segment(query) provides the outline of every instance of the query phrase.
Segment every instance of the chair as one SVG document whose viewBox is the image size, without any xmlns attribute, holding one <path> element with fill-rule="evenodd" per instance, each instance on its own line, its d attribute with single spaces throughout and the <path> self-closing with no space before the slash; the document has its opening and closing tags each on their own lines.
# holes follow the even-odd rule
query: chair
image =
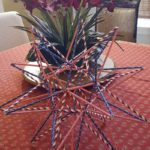
<svg viewBox="0 0 150 150">
<path fill-rule="evenodd" d="M 29 39 L 26 32 L 13 28 L 13 26 L 23 26 L 22 18 L 16 14 L 18 13 L 14 11 L 10 11 L 12 12 L 6 12 L 0 13 L 0 51 L 2 51 L 16 46 L 26 43 L 30 42 L 29 41 Z"/>
<path fill-rule="evenodd" d="M 117 40 L 121 40 L 125 41 L 136 42 L 137 23 L 138 12 L 140 0 L 133 0 L 129 3 L 131 4 L 126 6 L 125 5 L 117 4 L 119 5 L 115 8 L 113 13 L 109 12 L 105 9 L 104 8 L 100 14 L 104 21 L 98 24 L 97 27 L 97 31 L 107 33 L 113 28 L 117 26 L 119 27 L 119 31 L 118 35 L 121 35 L 117 37 Z"/>
</svg>

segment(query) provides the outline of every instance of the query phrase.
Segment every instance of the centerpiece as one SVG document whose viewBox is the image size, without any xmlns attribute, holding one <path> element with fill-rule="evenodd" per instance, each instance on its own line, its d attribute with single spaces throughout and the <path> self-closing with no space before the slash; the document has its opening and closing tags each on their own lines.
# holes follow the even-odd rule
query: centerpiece
<svg viewBox="0 0 150 150">
<path fill-rule="evenodd" d="M 30 61 L 36 61 L 36 64 L 26 64 L 27 66 L 39 68 L 40 74 L 36 75 L 28 70 L 20 68 L 19 64 L 12 63 L 11 65 L 35 81 L 36 85 L 30 89 L 22 93 L 18 96 L 4 103 L 0 107 L 6 115 L 19 111 L 25 112 L 39 110 L 39 105 L 41 110 L 47 111 L 48 113 L 33 136 L 30 142 L 35 142 L 46 133 L 50 133 L 50 149 L 54 149 L 58 150 L 65 149 L 79 149 L 81 144 L 83 145 L 81 137 L 84 131 L 85 126 L 94 136 L 94 137 L 102 141 L 110 150 L 116 150 L 102 130 L 103 123 L 108 120 L 111 120 L 118 116 L 112 110 L 116 110 L 125 115 L 125 117 L 119 116 L 121 118 L 125 118 L 129 117 L 134 120 L 143 121 L 147 121 L 147 119 L 123 100 L 109 90 L 109 85 L 118 78 L 142 71 L 143 67 L 138 66 L 114 68 L 109 66 L 105 67 L 111 49 L 116 37 L 118 28 L 115 28 L 107 34 L 102 34 L 90 29 L 102 20 L 98 16 L 102 9 L 106 7 L 109 11 L 113 11 L 115 4 L 115 0 L 80 0 L 72 0 L 68 1 L 64 0 L 57 0 L 53 1 L 41 0 L 40 1 L 34 0 L 22 0 L 25 5 L 26 9 L 30 11 L 31 17 L 21 16 L 29 22 L 32 26 L 32 28 L 22 27 L 16 27 L 16 28 L 30 32 L 33 38 L 32 46 L 26 58 Z M 33 91 L 38 90 L 39 87 L 44 87 L 46 93 L 39 94 L 38 96 L 27 97 L 34 92 Z M 37 8 L 41 13 L 41 19 L 33 14 L 33 9 Z M 111 70 L 115 70 L 114 74 L 106 74 L 104 79 L 101 72 L 107 72 Z M 48 132 L 40 133 L 47 123 L 49 127 Z M 91 8 L 97 6 L 98 8 L 95 13 L 90 13 Z M 101 62 L 99 59 L 105 50 L 107 50 Z M 119 70 L 132 70 L 125 73 L 116 72 Z M 112 103 L 111 98 L 118 102 L 114 104 Z M 69 138 L 72 134 L 72 140 Z M 69 146 L 70 141 L 73 143 Z M 34 77 L 35 77 L 39 80 L 37 81 Z M 28 99 L 24 101 L 23 99 Z"/>
<path fill-rule="evenodd" d="M 34 0 L 29 1 L 27 0 L 22 0 L 26 8 L 30 13 L 30 17 L 28 17 L 21 15 L 27 21 L 33 26 L 33 30 L 29 27 L 15 27 L 33 34 L 38 41 L 39 39 L 38 46 L 42 54 L 49 63 L 57 66 L 62 64 L 62 61 L 60 60 L 55 61 L 51 53 L 56 53 L 56 50 L 54 50 L 54 46 L 64 57 L 66 56 L 70 46 L 72 44 L 71 42 L 75 34 L 79 37 L 77 40 L 75 50 L 70 52 L 68 59 L 71 59 L 72 55 L 76 56 L 87 47 L 88 48 L 92 47 L 95 43 L 99 41 L 100 37 L 102 37 L 105 35 L 98 32 L 90 28 L 97 26 L 95 25 L 103 20 L 99 16 L 100 11 L 105 7 L 107 7 L 109 11 L 113 11 L 114 6 L 114 2 L 111 0 L 105 1 L 103 2 L 98 0 L 96 1 L 89 1 L 85 0 L 81 1 L 76 0 L 74 1 L 67 1 L 63 0 L 51 1 L 49 2 L 45 0 L 38 1 Z M 35 60 L 33 52 L 33 47 L 29 52 L 27 58 L 30 62 L 31 61 Z M 38 17 L 33 14 L 34 9 L 38 9 L 40 17 Z M 96 11 L 91 12 L 91 8 L 99 6 Z M 46 41 L 49 42 L 48 48 L 44 47 Z M 61 54 L 55 54 L 59 56 Z"/>
<path fill-rule="evenodd" d="M 37 44 L 40 51 L 49 64 L 56 66 L 60 66 L 65 62 L 61 59 L 65 59 L 65 56 L 69 60 L 78 55 L 78 54 L 86 49 L 90 48 L 95 45 L 95 43 L 99 42 L 101 38 L 106 35 L 103 33 L 96 32 L 94 28 L 95 28 L 96 24 L 102 21 L 102 19 L 99 15 L 103 8 L 107 8 L 109 12 L 114 10 L 115 2 L 111 0 L 105 1 L 89 1 L 85 0 L 81 1 L 44 1 L 36 1 L 34 0 L 30 1 L 26 1 L 22 0 L 26 8 L 30 13 L 30 17 L 20 15 L 31 24 L 33 28 L 27 27 L 22 27 L 16 26 L 16 28 L 27 31 L 32 34 L 32 35 L 38 42 Z M 32 47 L 29 52 L 27 56 L 27 60 L 31 62 L 36 60 L 34 52 L 34 47 Z M 26 67 L 25 70 L 29 71 L 31 70 L 38 75 L 41 73 L 37 68 L 33 67 Z M 37 77 L 35 82 L 32 78 L 36 78 L 25 74 L 25 78 L 30 82 L 34 84 L 38 81 Z M 109 57 L 104 66 L 115 67 L 113 62 Z M 105 44 L 99 44 L 99 48 L 97 50 L 103 49 L 107 46 L 108 42 L 112 38 L 110 35 L 109 40 L 107 39 Z M 84 63 L 83 65 L 83 58 L 76 65 L 86 67 L 90 64 Z M 100 56 L 98 61 L 99 65 L 103 62 L 104 56 Z M 36 8 L 40 17 L 33 15 Z M 75 43 L 71 43 L 74 37 L 76 43 L 74 47 L 71 46 Z M 93 55 L 89 56 L 90 62 L 93 62 Z M 100 76 L 104 76 L 108 74 L 108 72 L 103 72 Z M 96 11 L 91 11 L 92 8 L 96 7 L 97 5 L 98 7 Z M 35 64 L 36 62 L 32 63 Z M 76 35 L 76 40 L 75 38 Z M 34 71 L 35 68 L 35 72 Z"/>
</svg>

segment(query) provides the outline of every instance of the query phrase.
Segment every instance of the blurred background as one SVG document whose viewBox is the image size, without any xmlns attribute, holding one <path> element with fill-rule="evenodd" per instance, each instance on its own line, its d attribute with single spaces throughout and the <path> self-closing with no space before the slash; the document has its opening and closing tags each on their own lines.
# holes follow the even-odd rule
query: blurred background
<svg viewBox="0 0 150 150">
<path fill-rule="evenodd" d="M 141 43 L 150 44 L 150 0 L 127 0 L 134 4 L 139 3 L 139 6 L 134 6 L 137 8 L 116 8 L 114 12 L 114 13 L 109 14 L 109 13 L 104 12 L 102 17 L 107 21 L 102 24 L 97 26 L 97 30 L 101 32 L 108 32 L 114 26 L 120 26 L 120 33 L 121 37 L 117 39 L 127 41 Z M 25 10 L 23 4 L 20 2 L 14 3 L 18 0 L 0 0 L 0 12 L 15 11 L 19 12 L 20 14 L 27 15 L 28 12 Z M 24 25 L 27 26 L 29 26 L 27 22 L 24 21 Z M 38 12 L 33 12 L 37 15 Z M 94 12 L 97 9 L 93 9 Z M 114 20 L 114 22 L 111 21 Z M 109 19 L 112 18 L 114 19 Z M 122 21 L 121 19 L 122 17 Z M 107 23 L 107 27 L 106 25 Z"/>
</svg>

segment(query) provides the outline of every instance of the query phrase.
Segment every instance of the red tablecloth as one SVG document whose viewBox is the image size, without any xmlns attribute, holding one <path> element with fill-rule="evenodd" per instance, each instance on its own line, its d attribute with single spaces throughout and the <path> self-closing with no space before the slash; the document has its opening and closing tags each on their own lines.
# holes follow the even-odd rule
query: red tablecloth
<svg viewBox="0 0 150 150">
<path fill-rule="evenodd" d="M 111 58 L 115 61 L 116 66 L 120 67 L 127 66 L 143 66 L 144 70 L 137 74 L 129 78 L 112 83 L 110 87 L 111 91 L 117 95 L 129 104 L 135 108 L 146 117 L 147 117 L 149 121 L 150 115 L 150 46 L 131 43 L 125 42 L 118 42 L 125 50 L 123 53 L 116 44 L 114 44 L 111 53 Z M 38 112 L 19 114 L 12 114 L 7 116 L 0 112 L 0 150 L 27 150 L 34 149 L 45 150 L 49 149 L 50 145 L 49 138 L 49 134 L 33 145 L 32 145 L 30 141 L 33 134 L 41 121 L 45 116 L 46 112 Z M 150 123 L 146 123 L 116 118 L 112 121 L 108 121 L 103 128 L 103 130 L 111 142 L 117 150 L 150 150 Z M 9 66 L 12 62 L 17 63 L 21 63 L 25 61 L 25 57 L 30 46 L 29 44 L 25 44 L 8 50 L 0 53 L 0 104 L 16 96 L 26 89 L 33 87 L 23 79 L 21 72 Z M 82 140 L 80 149 L 89 150 L 106 150 L 107 148 L 104 144 L 97 139 L 92 134 L 89 130 L 85 128 L 81 140 Z M 67 127 L 67 121 L 66 124 Z"/>
</svg>

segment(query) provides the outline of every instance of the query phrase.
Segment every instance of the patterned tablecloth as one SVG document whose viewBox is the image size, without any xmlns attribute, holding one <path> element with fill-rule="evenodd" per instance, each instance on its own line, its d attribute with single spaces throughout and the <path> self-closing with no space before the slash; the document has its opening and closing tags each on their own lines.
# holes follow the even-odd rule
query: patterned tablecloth
<svg viewBox="0 0 150 150">
<path fill-rule="evenodd" d="M 137 109 L 141 113 L 149 120 L 150 118 L 150 46 L 131 43 L 125 42 L 118 42 L 125 50 L 124 52 L 120 50 L 118 46 L 114 43 L 111 53 L 111 57 L 114 61 L 116 66 L 143 66 L 144 70 L 138 73 L 133 76 L 129 76 L 116 81 L 110 85 L 110 89 L 117 95 L 133 107 Z M 32 112 L 16 114 L 7 115 L 7 116 L 0 112 L 0 150 L 30 150 L 34 149 L 39 150 L 45 150 L 49 149 L 50 144 L 49 139 L 50 135 L 48 134 L 42 137 L 40 141 L 36 142 L 35 144 L 31 144 L 30 140 L 31 140 L 33 134 L 41 121 L 45 116 L 47 112 Z M 117 150 L 150 150 L 150 122 L 146 123 L 130 120 L 125 120 L 120 118 L 116 118 L 111 121 L 107 121 L 103 128 L 103 130 L 111 142 Z M 29 44 L 25 44 L 8 50 L 0 53 L 0 104 L 16 96 L 26 89 L 33 87 L 24 80 L 21 72 L 9 66 L 12 63 L 21 63 L 25 61 L 25 57 L 30 46 Z M 85 128 L 81 138 L 80 150 L 106 150 L 107 148 L 102 142 L 95 138 L 89 130 Z M 69 126 L 69 122 L 65 122 L 65 127 Z M 68 142 L 68 148 L 69 146 L 71 142 Z M 113 112 L 117 114 L 119 112 Z M 71 147 L 67 149 L 71 150 Z"/>
</svg>

